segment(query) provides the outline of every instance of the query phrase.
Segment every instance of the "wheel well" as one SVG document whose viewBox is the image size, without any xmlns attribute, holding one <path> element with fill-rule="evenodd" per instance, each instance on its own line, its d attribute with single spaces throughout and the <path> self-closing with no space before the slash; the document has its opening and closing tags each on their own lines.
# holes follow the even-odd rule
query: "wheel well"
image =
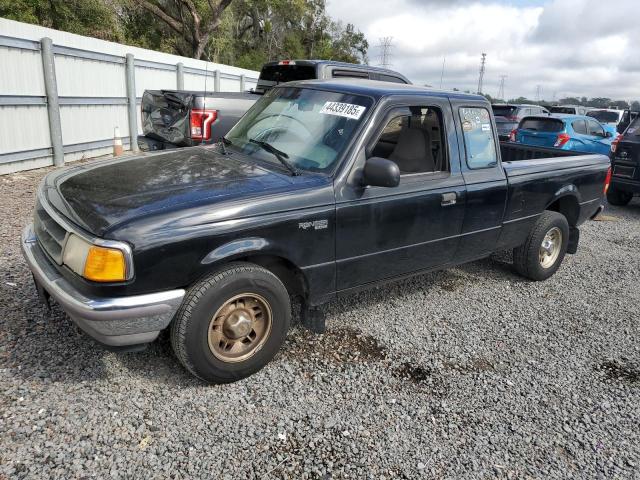
<svg viewBox="0 0 640 480">
<path fill-rule="evenodd" d="M 546 210 L 554 211 L 560 213 L 566 217 L 568 222 L 570 226 L 575 227 L 578 221 L 579 216 L 580 208 L 579 204 L 577 200 L 574 196 L 565 196 L 558 199 L 546 208 Z"/>
<path fill-rule="evenodd" d="M 273 255 L 249 255 L 244 257 L 233 259 L 237 261 L 244 261 L 258 265 L 268 270 L 280 279 L 289 293 L 293 296 L 299 296 L 306 297 L 308 291 L 304 274 L 296 265 L 284 258 Z"/>
</svg>

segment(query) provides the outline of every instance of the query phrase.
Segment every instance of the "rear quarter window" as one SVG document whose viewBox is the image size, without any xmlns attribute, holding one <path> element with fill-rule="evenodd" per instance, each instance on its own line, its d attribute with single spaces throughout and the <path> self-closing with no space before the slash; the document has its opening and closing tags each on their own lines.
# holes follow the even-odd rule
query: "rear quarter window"
<svg viewBox="0 0 640 480">
<path fill-rule="evenodd" d="M 525 118 L 520 122 L 519 129 L 546 132 L 561 132 L 564 128 L 564 124 L 561 120 L 553 119 L 529 118 Z"/>
<path fill-rule="evenodd" d="M 497 157 L 495 140 L 489 112 L 487 109 L 480 107 L 461 107 L 459 112 L 465 147 L 467 165 L 471 169 L 478 169 L 494 167 L 497 163 Z"/>
</svg>

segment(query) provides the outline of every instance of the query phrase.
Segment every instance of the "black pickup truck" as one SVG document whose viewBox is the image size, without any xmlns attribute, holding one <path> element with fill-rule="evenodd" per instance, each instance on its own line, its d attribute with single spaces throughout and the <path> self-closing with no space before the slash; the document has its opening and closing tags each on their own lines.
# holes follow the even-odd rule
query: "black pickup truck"
<svg viewBox="0 0 640 480">
<path fill-rule="evenodd" d="M 282 345 L 291 321 L 291 296 L 301 299 L 303 324 L 318 332 L 325 328 L 319 305 L 343 295 L 395 279 L 486 257 L 496 251 L 513 248 L 515 270 L 531 280 L 544 280 L 554 274 L 566 254 L 577 252 L 580 225 L 600 211 L 610 164 L 606 156 L 499 143 L 490 104 L 481 96 L 442 92 L 414 86 L 357 80 L 291 82 L 276 87 L 251 109 L 220 144 L 155 153 L 148 156 L 87 164 L 50 173 L 39 187 L 33 223 L 23 233 L 22 248 L 42 298 L 53 297 L 81 328 L 105 345 L 128 346 L 152 342 L 163 329 L 170 328 L 174 351 L 187 370 L 209 382 L 233 382 L 262 368 Z"/>
<path fill-rule="evenodd" d="M 148 90 L 144 92 L 141 105 L 142 126 L 144 135 L 138 138 L 143 150 L 150 151 L 218 142 L 258 99 L 276 85 L 287 82 L 313 79 L 354 78 L 410 84 L 409 80 L 400 73 L 379 67 L 326 60 L 283 60 L 265 63 L 260 72 L 255 91 L 245 92 L 226 92 L 171 90 Z"/>
</svg>

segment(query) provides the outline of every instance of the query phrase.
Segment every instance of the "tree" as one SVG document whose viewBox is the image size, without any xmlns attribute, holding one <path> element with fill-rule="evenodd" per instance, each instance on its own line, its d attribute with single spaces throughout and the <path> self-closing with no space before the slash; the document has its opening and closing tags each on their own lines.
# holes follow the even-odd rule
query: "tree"
<svg viewBox="0 0 640 480">
<path fill-rule="evenodd" d="M 560 99 L 558 103 L 561 105 L 582 105 L 583 103 L 579 98 L 575 97 L 568 97 Z"/>
<path fill-rule="evenodd" d="M 17 21 L 35 24 L 68 32 L 111 41 L 122 41 L 124 36 L 117 20 L 116 11 L 108 2 L 97 0 L 68 0 L 64 1 L 48 0 L 0 0 L 0 16 Z"/>
<path fill-rule="evenodd" d="M 221 23 L 224 10 L 230 5 L 232 0 L 210 0 L 206 2 L 195 0 L 131 0 L 136 4 L 147 11 L 161 21 L 178 35 L 180 41 L 176 43 L 176 49 L 184 56 L 190 56 L 197 59 L 201 59 L 207 46 Z"/>
<path fill-rule="evenodd" d="M 615 108 L 623 110 L 629 108 L 629 103 L 624 100 L 615 100 L 617 101 L 612 101 L 609 105 L 611 108 Z"/>
<path fill-rule="evenodd" d="M 639 103 L 636 99 L 635 101 L 631 102 L 630 109 L 633 111 L 640 111 L 640 101 Z"/>
<path fill-rule="evenodd" d="M 326 12 L 325 0 L 55 0 L 0 0 L 0 16 L 145 48 L 257 70 L 267 61 L 286 58 L 310 58 L 331 59 L 356 63 L 367 62 L 368 43 L 364 35 L 352 24 L 344 25 L 331 19 Z"/>
</svg>

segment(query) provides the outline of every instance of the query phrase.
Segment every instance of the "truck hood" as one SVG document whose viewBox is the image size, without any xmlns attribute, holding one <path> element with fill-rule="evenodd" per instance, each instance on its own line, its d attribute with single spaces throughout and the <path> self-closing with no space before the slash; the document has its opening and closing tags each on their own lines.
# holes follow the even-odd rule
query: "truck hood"
<svg viewBox="0 0 640 480">
<path fill-rule="evenodd" d="M 328 181 L 324 176 L 312 174 L 293 177 L 281 172 L 279 166 L 251 161 L 239 153 L 224 155 L 217 153 L 214 147 L 193 147 L 152 155 L 95 163 L 55 172 L 46 178 L 43 187 L 45 197 L 55 209 L 85 230 L 97 236 L 103 236 L 113 229 L 141 218 L 163 213 L 235 200 L 247 199 L 285 191 L 307 188 Z"/>
</svg>

